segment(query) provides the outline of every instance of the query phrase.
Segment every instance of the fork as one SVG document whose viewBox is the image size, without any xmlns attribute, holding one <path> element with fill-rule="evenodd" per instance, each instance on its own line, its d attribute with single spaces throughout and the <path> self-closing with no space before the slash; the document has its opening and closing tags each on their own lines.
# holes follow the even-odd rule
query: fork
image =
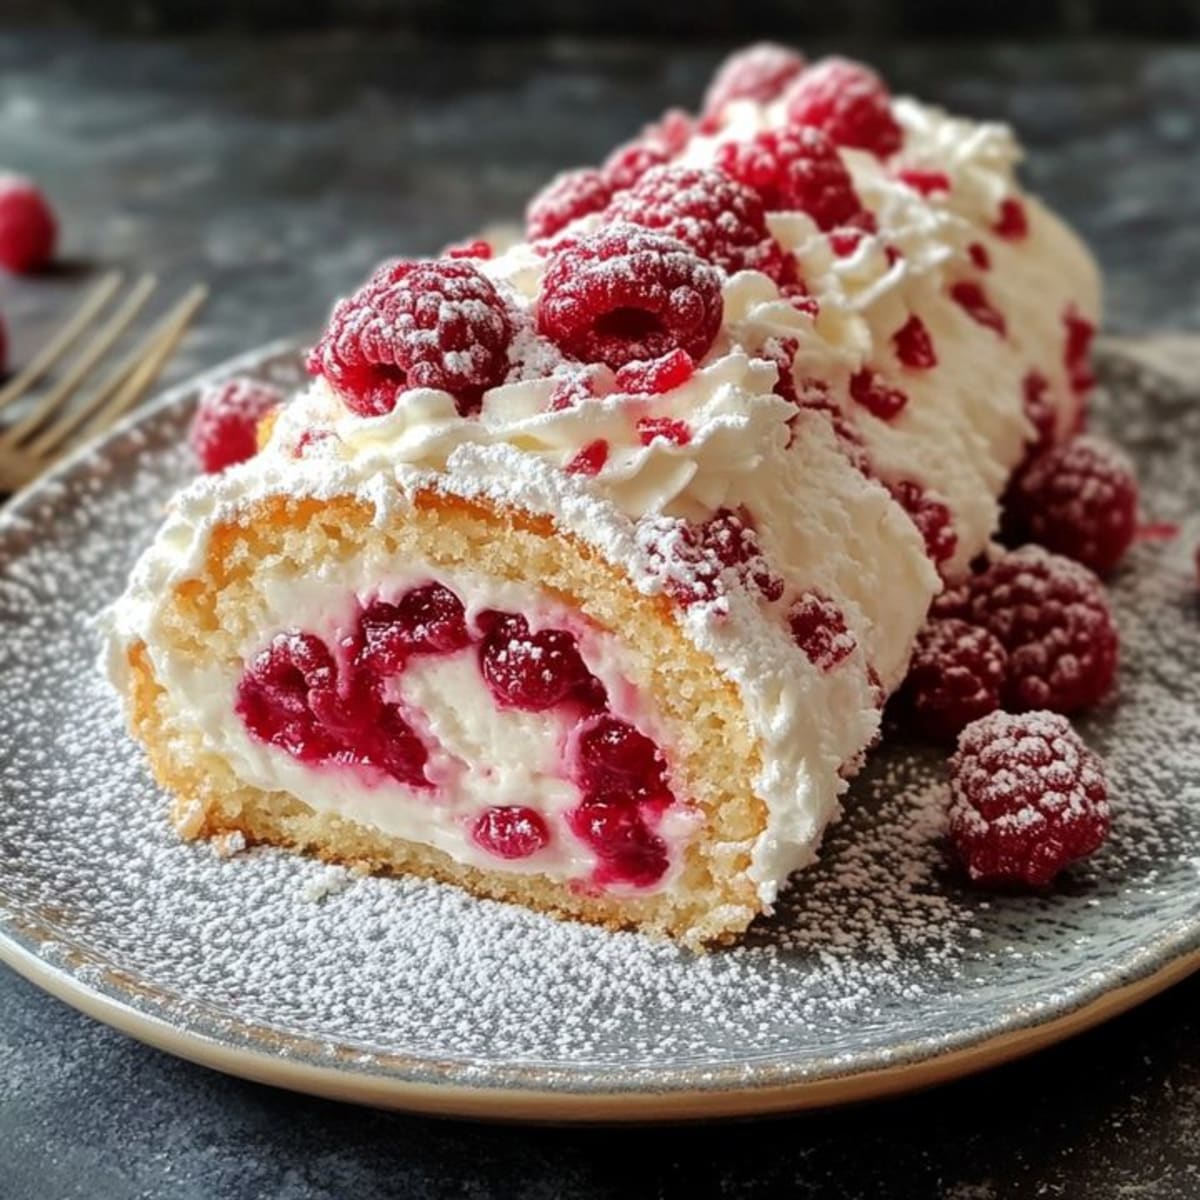
<svg viewBox="0 0 1200 1200">
<path fill-rule="evenodd" d="M 78 347 L 78 352 L 60 377 L 32 403 L 27 413 L 0 430 L 0 493 L 15 491 L 37 478 L 72 449 L 107 429 L 145 394 L 164 366 L 208 294 L 204 285 L 195 286 L 127 353 L 104 372 L 106 358 L 139 315 L 158 285 L 153 275 L 141 276 L 117 304 L 113 305 L 125 282 L 121 272 L 106 274 L 70 318 L 23 369 L 0 389 L 0 410 L 25 397 Z M 88 392 L 84 386 L 97 380 Z"/>
</svg>

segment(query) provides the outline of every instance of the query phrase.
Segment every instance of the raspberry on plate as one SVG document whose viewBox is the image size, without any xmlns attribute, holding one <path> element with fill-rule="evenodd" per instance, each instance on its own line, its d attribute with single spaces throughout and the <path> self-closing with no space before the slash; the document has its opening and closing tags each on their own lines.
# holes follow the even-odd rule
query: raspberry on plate
<svg viewBox="0 0 1200 1200">
<path fill-rule="evenodd" d="M 680 242 L 660 233 L 625 224 L 614 224 L 561 249 L 552 259 L 543 280 L 537 311 L 538 330 L 568 354 L 585 362 L 603 362 L 615 370 L 634 360 L 656 359 L 680 348 L 695 361 L 701 360 L 719 332 L 723 307 L 719 273 Z"/>
<path fill-rule="evenodd" d="M 393 410 L 401 394 L 413 388 L 436 388 L 452 393 L 463 416 L 478 409 L 482 392 L 502 382 L 508 367 L 507 350 L 513 333 L 505 305 L 491 282 L 468 260 L 445 259 L 420 261 L 398 260 L 383 264 L 357 292 L 335 305 L 328 327 L 308 357 L 308 372 L 324 376 L 354 412 L 361 416 L 379 416 Z"/>
<path fill-rule="evenodd" d="M 717 70 L 705 94 L 702 111 L 706 117 L 717 117 L 727 104 L 734 100 L 748 100 L 765 103 L 775 100 L 804 69 L 806 61 L 802 55 L 777 43 L 761 42 L 746 47 L 728 56 Z"/>
<path fill-rule="evenodd" d="M 819 127 L 838 145 L 864 149 L 884 159 L 899 149 L 903 140 L 903 131 L 891 112 L 889 92 L 880 77 L 864 64 L 837 57 L 822 60 L 802 72 L 792 84 L 784 98 L 789 123 Z"/>
<path fill-rule="evenodd" d="M 1109 692 L 1115 678 L 1120 641 L 1101 582 L 1090 570 L 1069 559 L 1033 545 L 1003 555 L 985 570 L 934 600 L 933 615 L 959 617 L 991 631 L 1010 655 L 1004 706 L 1019 711 L 1046 709 L 1069 714 L 1097 703 Z"/>
<path fill-rule="evenodd" d="M 1066 866 L 1093 853 L 1105 841 L 1110 825 L 1106 778 L 1101 760 L 1086 746 L 1065 718 L 1053 712 L 1036 711 L 1018 715 L 996 712 L 971 724 L 962 733 L 951 761 L 952 781 L 948 832 L 973 882 L 1045 887 Z"/>
<path fill-rule="evenodd" d="M 43 193 L 29 179 L 15 175 L 0 175 L 0 266 L 17 273 L 32 273 L 46 265 L 53 255 L 57 238 L 57 221 Z"/>
<path fill-rule="evenodd" d="M 784 252 L 767 229 L 764 208 L 757 192 L 718 170 L 663 166 L 649 169 L 633 187 L 617 196 L 607 210 L 608 219 L 659 231 L 685 244 L 703 258 L 729 272 L 753 268 L 779 279 Z"/>
<path fill-rule="evenodd" d="M 526 210 L 526 237 L 532 241 L 553 236 L 573 221 L 604 209 L 612 199 L 612 190 L 602 173 L 591 167 L 560 173 L 531 200 Z"/>
<path fill-rule="evenodd" d="M 1006 675 L 1007 655 L 999 641 L 987 630 L 954 617 L 930 620 L 919 634 L 900 699 L 906 719 L 921 735 L 937 741 L 951 741 L 967 724 L 998 709 L 1001 704 Z"/>
<path fill-rule="evenodd" d="M 1133 541 L 1137 530 L 1138 490 L 1132 463 L 1124 453 L 1103 439 L 1083 434 L 1040 455 L 1014 481 L 1005 503 L 1015 529 L 1048 549 L 1075 559 L 1099 574 L 1107 574 L 1115 568 Z"/>
<path fill-rule="evenodd" d="M 802 211 L 808 214 L 823 232 L 847 225 L 868 228 L 872 223 L 871 215 L 864 209 L 849 172 L 835 146 L 821 130 L 808 126 L 794 126 L 789 128 L 760 132 L 751 139 L 726 142 L 717 148 L 716 165 L 729 176 L 754 189 L 768 211 Z"/>
<path fill-rule="evenodd" d="M 253 457 L 257 451 L 257 430 L 259 422 L 272 410 L 285 401 L 283 394 L 272 386 L 244 376 L 236 376 L 221 383 L 209 386 L 200 395 L 197 409 L 190 426 L 188 439 L 205 472 L 214 473 Z"/>
</svg>

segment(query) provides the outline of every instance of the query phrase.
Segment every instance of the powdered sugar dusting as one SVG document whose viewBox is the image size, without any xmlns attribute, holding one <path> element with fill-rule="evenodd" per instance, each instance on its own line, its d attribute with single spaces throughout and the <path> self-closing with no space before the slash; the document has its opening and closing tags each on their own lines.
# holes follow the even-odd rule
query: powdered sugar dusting
<svg viewBox="0 0 1200 1200">
<path fill-rule="evenodd" d="M 0 710 L 0 914 L 0 928 L 97 986 L 116 987 L 106 972 L 116 968 L 151 990 L 131 998 L 192 1027 L 253 1042 L 271 1031 L 271 1049 L 430 1078 L 519 1083 L 529 1075 L 563 1088 L 745 1082 L 851 1071 L 966 1041 L 1067 1007 L 1200 941 L 1200 707 L 1194 665 L 1200 658 L 1200 627 L 1190 551 L 1197 539 L 1197 496 L 1178 492 L 1197 478 L 1200 406 L 1165 396 L 1138 404 L 1131 384 L 1122 417 L 1143 470 L 1148 512 L 1185 525 L 1174 543 L 1139 543 L 1116 589 L 1125 660 L 1120 697 L 1081 727 L 1089 743 L 1107 757 L 1115 825 L 1110 843 L 1046 897 L 994 896 L 967 888 L 941 845 L 946 790 L 939 755 L 888 745 L 854 784 L 844 821 L 829 833 L 823 857 L 739 947 L 701 957 L 639 937 L 566 924 L 416 880 L 357 879 L 296 856 L 258 849 L 219 859 L 208 847 L 180 844 L 102 680 L 89 670 L 95 641 L 83 618 L 120 591 L 126 570 L 187 467 L 184 407 L 167 409 L 49 484 L 6 516 L 0 539 L 0 660 L 8 701 Z M 395 1065 L 394 1054 L 449 1066 Z"/>
</svg>

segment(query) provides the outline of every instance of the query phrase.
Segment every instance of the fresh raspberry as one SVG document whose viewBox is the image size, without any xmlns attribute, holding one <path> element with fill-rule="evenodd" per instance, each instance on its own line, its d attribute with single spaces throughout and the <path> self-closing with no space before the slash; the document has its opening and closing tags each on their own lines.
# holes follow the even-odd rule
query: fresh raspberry
<svg viewBox="0 0 1200 1200">
<path fill-rule="evenodd" d="M 990 269 L 991 265 L 990 255 L 985 246 L 978 242 L 972 242 L 967 248 L 969 256 L 973 264 L 977 269 L 985 271 Z"/>
<path fill-rule="evenodd" d="M 587 800 L 568 814 L 568 822 L 576 836 L 595 852 L 600 861 L 594 877 L 598 884 L 623 883 L 638 887 L 652 886 L 666 873 L 669 861 L 665 842 L 648 828 L 638 808 L 632 804 L 603 800 Z"/>
<path fill-rule="evenodd" d="M 602 211 L 612 199 L 612 188 L 599 171 L 590 167 L 561 173 L 535 196 L 526 209 L 526 236 L 530 241 L 551 237 L 572 222 L 584 216 Z"/>
<path fill-rule="evenodd" d="M 0 266 L 17 273 L 32 273 L 44 267 L 52 258 L 57 238 L 57 221 L 43 193 L 27 177 L 0 174 Z"/>
<path fill-rule="evenodd" d="M 982 286 L 974 281 L 960 281 L 950 288 L 951 297 L 973 320 L 990 329 L 1003 338 L 1007 333 L 1006 319 L 990 302 Z"/>
<path fill-rule="evenodd" d="M 484 239 L 480 238 L 464 242 L 450 244 L 442 252 L 441 257 L 488 260 L 494 256 L 494 247 Z"/>
<path fill-rule="evenodd" d="M 691 378 L 694 372 L 694 362 L 685 351 L 677 349 L 655 360 L 630 362 L 621 367 L 615 374 L 615 387 L 618 392 L 637 394 L 663 394 L 683 385 Z"/>
<path fill-rule="evenodd" d="M 656 744 L 627 722 L 605 713 L 582 724 L 576 740 L 577 765 L 574 773 L 577 783 L 588 797 L 600 799 L 627 799 L 641 802 L 663 796 L 667 791 L 665 780 L 666 764 Z"/>
<path fill-rule="evenodd" d="M 720 509 L 701 525 L 664 517 L 657 525 L 646 522 L 639 531 L 653 571 L 661 578 L 665 592 L 683 605 L 721 602 L 726 593 L 726 572 L 732 573 L 741 586 L 755 589 L 768 601 L 779 600 L 784 590 L 783 580 L 772 570 L 762 553 L 757 533 L 749 522 L 729 509 Z"/>
<path fill-rule="evenodd" d="M 914 313 L 908 320 L 893 336 L 893 343 L 897 357 L 904 366 L 917 370 L 931 369 L 937 365 L 938 359 L 932 338 L 925 323 Z"/>
<path fill-rule="evenodd" d="M 986 569 L 934 600 L 933 615 L 959 617 L 993 632 L 1010 656 L 1004 706 L 1019 711 L 1045 708 L 1069 714 L 1099 702 L 1111 688 L 1117 667 L 1119 640 L 1101 582 L 1091 571 L 1076 562 L 1033 545 L 1005 554 Z"/>
<path fill-rule="evenodd" d="M 490 806 L 480 814 L 472 826 L 472 838 L 478 845 L 495 856 L 509 860 L 527 858 L 539 851 L 550 841 L 550 833 L 542 816 L 528 806 Z"/>
<path fill-rule="evenodd" d="M 665 110 L 658 120 L 646 126 L 642 132 L 642 141 L 659 147 L 670 157 L 674 157 L 683 152 L 695 131 L 696 123 L 693 117 L 683 109 L 675 107 Z"/>
<path fill-rule="evenodd" d="M 768 211 L 804 211 L 822 231 L 862 223 L 866 215 L 849 172 L 832 142 L 819 129 L 803 126 L 763 132 L 748 140 L 727 142 L 718 147 L 715 165 L 729 176 L 756 191 Z"/>
<path fill-rule="evenodd" d="M 829 597 L 818 591 L 810 589 L 799 596 L 788 611 L 788 624 L 793 639 L 813 665 L 823 672 L 829 672 L 852 653 L 857 645 L 856 637 L 848 630 L 842 611 Z"/>
<path fill-rule="evenodd" d="M 569 460 L 564 469 L 566 473 L 587 476 L 596 476 L 607 462 L 610 447 L 606 439 L 596 439 L 587 443 Z"/>
<path fill-rule="evenodd" d="M 1083 316 L 1071 304 L 1063 315 L 1065 330 L 1064 361 L 1073 390 L 1079 395 L 1086 394 L 1096 382 L 1090 364 L 1090 352 L 1095 333 L 1095 324 Z"/>
<path fill-rule="evenodd" d="M 746 47 L 727 57 L 717 70 L 705 94 L 702 111 L 707 116 L 718 116 L 728 103 L 734 100 L 751 100 L 760 103 L 770 102 L 782 94 L 785 89 L 805 68 L 806 62 L 803 56 L 784 46 L 769 42 L 761 42 Z"/>
<path fill-rule="evenodd" d="M 929 196 L 939 192 L 949 192 L 951 188 L 951 182 L 947 174 L 941 171 L 914 169 L 904 169 L 896 172 L 896 178 L 901 182 L 924 196 Z"/>
<path fill-rule="evenodd" d="M 1061 715 L 1040 711 L 1018 715 L 996 712 L 965 728 L 951 762 L 952 782 L 948 832 L 973 882 L 1045 886 L 1066 866 L 1093 853 L 1107 837 L 1110 821 L 1104 766 Z"/>
<path fill-rule="evenodd" d="M 493 284 L 468 261 L 445 259 L 433 261 L 396 261 L 383 264 L 357 292 L 336 304 L 327 329 L 307 360 L 310 374 L 325 376 L 353 411 L 364 417 L 390 413 L 402 393 L 413 388 L 438 388 L 452 393 L 462 414 L 477 410 L 483 391 L 502 382 L 508 367 L 507 352 L 512 332 L 505 306 Z"/>
<path fill-rule="evenodd" d="M 494 697 L 503 705 L 531 712 L 543 711 L 565 700 L 588 683 L 590 674 L 579 653 L 574 635 L 563 630 L 547 629 L 532 634 L 524 617 L 513 614 L 499 614 L 484 638 L 479 651 L 482 674 Z"/>
<path fill-rule="evenodd" d="M 1054 552 L 1073 558 L 1103 576 L 1114 569 L 1132 542 L 1137 528 L 1138 490 L 1132 463 L 1120 450 L 1100 438 L 1083 435 L 1055 447 L 1034 460 L 1013 484 L 1007 500 L 1017 528 L 1028 533 L 1028 538 Z"/>
<path fill-rule="evenodd" d="M 230 466 L 251 459 L 257 452 L 257 426 L 266 414 L 285 401 L 283 394 L 272 386 L 244 376 L 237 376 L 202 390 L 188 434 L 189 443 L 206 473 L 216 473 Z"/>
<path fill-rule="evenodd" d="M 823 130 L 836 144 L 870 151 L 884 159 L 901 147 L 903 132 L 892 114 L 888 90 L 878 75 L 865 65 L 841 58 L 831 57 L 820 61 L 800 74 L 787 91 L 785 99 L 788 121 L 795 124 L 815 126 Z"/>
<path fill-rule="evenodd" d="M 544 276 L 537 313 L 538 329 L 567 353 L 586 362 L 603 362 L 615 369 L 635 360 L 655 359 L 681 348 L 695 361 L 701 360 L 720 330 L 723 306 L 719 273 L 673 238 L 628 225 L 611 225 L 556 253 Z"/>
<path fill-rule="evenodd" d="M 908 397 L 902 390 L 889 386 L 874 372 L 866 367 L 852 374 L 849 387 L 851 397 L 880 420 L 891 421 L 901 412 L 908 402 Z"/>
<path fill-rule="evenodd" d="M 235 706 L 250 732 L 261 741 L 277 746 L 301 761 L 312 763 L 324 762 L 335 755 L 340 748 L 339 740 L 327 730 L 317 711 L 330 705 L 337 693 L 337 666 L 325 643 L 314 635 L 297 632 L 277 634 L 268 647 L 258 654 L 239 681 Z"/>
<path fill-rule="evenodd" d="M 929 621 L 918 636 L 900 700 L 906 718 L 921 735 L 937 741 L 952 741 L 967 724 L 1000 708 L 1006 678 L 1007 654 L 997 639 L 987 630 L 958 619 L 946 618 Z"/>
<path fill-rule="evenodd" d="M 1007 197 L 1001 203 L 997 219 L 993 226 L 993 231 L 1000 237 L 1012 240 L 1019 240 L 1027 237 L 1029 229 L 1027 213 L 1021 201 L 1014 197 Z"/>
<path fill-rule="evenodd" d="M 662 417 L 648 417 L 639 419 L 637 423 L 638 436 L 642 445 L 649 446 L 654 440 L 659 439 L 678 446 L 688 445 L 691 440 L 691 430 L 685 422 L 678 419 Z"/>
<path fill-rule="evenodd" d="M 730 273 L 751 268 L 778 278 L 784 253 L 767 228 L 764 208 L 756 192 L 716 170 L 666 166 L 650 169 L 633 188 L 617 196 L 607 211 L 608 218 L 664 233 L 692 248 L 697 254 Z"/>
<path fill-rule="evenodd" d="M 666 148 L 656 142 L 639 139 L 624 144 L 612 152 L 605 161 L 602 170 L 602 177 L 614 195 L 634 186 L 647 171 L 670 161 L 671 155 Z"/>
<path fill-rule="evenodd" d="M 443 585 L 432 582 L 406 592 L 395 604 L 373 599 L 360 613 L 355 643 L 357 664 L 366 665 L 381 676 L 398 673 L 403 669 L 409 657 L 416 654 L 451 653 L 468 645 L 471 639 L 466 623 L 465 610 L 460 598 Z"/>
<path fill-rule="evenodd" d="M 911 480 L 903 480 L 886 485 L 893 497 L 908 514 L 922 535 L 928 557 L 937 567 L 953 557 L 958 545 L 958 537 L 954 528 L 952 515 L 947 505 L 933 497 L 919 484 Z"/>
</svg>

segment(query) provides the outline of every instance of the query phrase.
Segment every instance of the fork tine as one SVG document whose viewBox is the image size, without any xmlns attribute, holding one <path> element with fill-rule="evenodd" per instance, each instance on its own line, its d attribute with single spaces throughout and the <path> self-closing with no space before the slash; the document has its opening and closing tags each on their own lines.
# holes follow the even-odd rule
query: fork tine
<svg viewBox="0 0 1200 1200">
<path fill-rule="evenodd" d="M 141 310 L 157 285 L 156 277 L 147 275 L 141 278 L 117 311 L 91 340 L 56 386 L 49 390 L 28 414 L 0 436 L 0 442 L 16 446 L 41 425 L 66 401 L 72 396 L 81 381 L 126 330 Z"/>
<path fill-rule="evenodd" d="M 120 286 L 123 278 L 121 272 L 110 272 L 90 293 L 65 325 L 53 336 L 30 362 L 0 390 L 0 409 L 22 395 L 46 373 L 58 359 L 77 339 Z"/>
<path fill-rule="evenodd" d="M 33 441 L 28 451 L 35 456 L 43 457 L 52 453 L 81 426 L 94 423 L 93 434 L 102 431 L 134 403 L 158 374 L 170 353 L 183 335 L 196 312 L 207 297 L 208 291 L 202 284 L 191 289 L 151 331 L 107 376 L 98 389 L 89 396 L 83 404 L 68 412 Z"/>
</svg>

